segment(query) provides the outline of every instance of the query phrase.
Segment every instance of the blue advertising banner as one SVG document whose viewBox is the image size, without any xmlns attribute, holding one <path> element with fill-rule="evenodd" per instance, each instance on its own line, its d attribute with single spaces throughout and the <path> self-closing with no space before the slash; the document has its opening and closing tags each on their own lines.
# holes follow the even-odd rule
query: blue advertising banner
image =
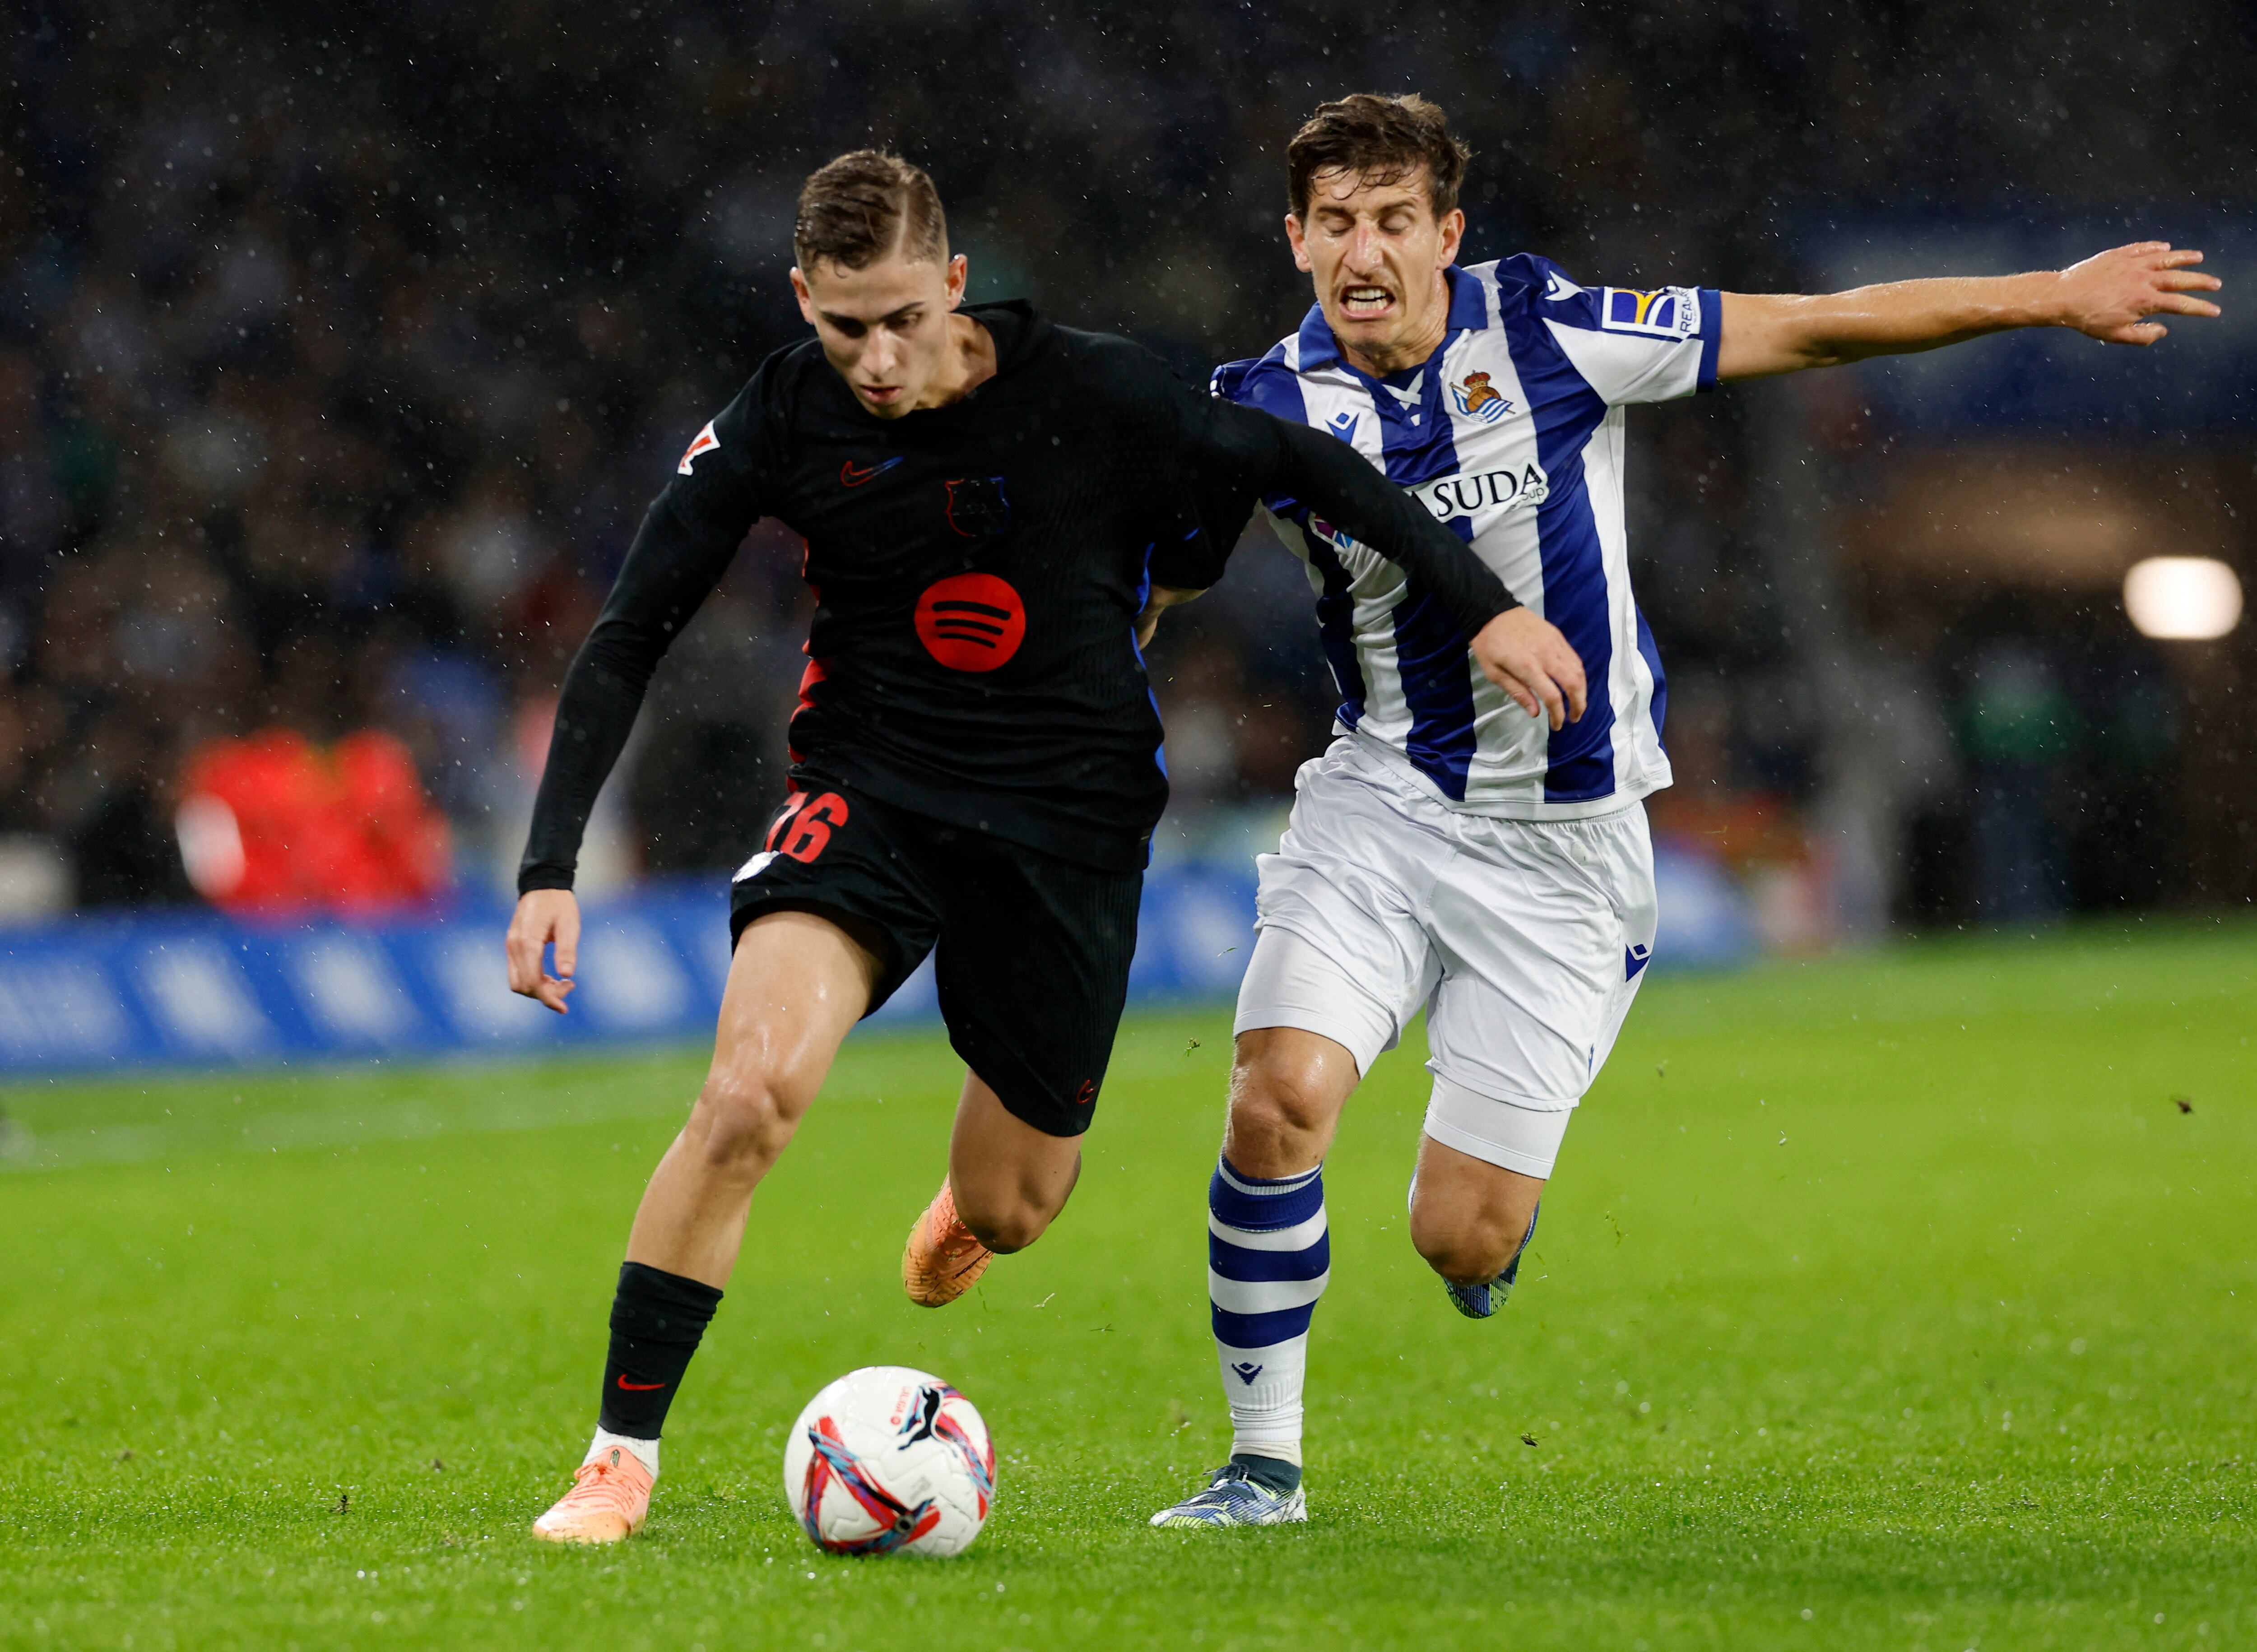
<svg viewBox="0 0 2257 1652">
<path fill-rule="evenodd" d="M 202 911 L 85 919 L 0 932 L 0 1075 L 135 1067 L 257 1065 L 306 1059 L 548 1051 L 581 1046 L 708 1038 L 728 970 L 725 886 L 702 879 L 653 884 L 611 900 L 588 902 L 572 1013 L 560 1018 L 506 989 L 500 945 L 509 911 L 499 903 L 465 905 L 442 917 L 354 926 L 329 919 L 258 926 Z M 1253 868 L 1188 864 L 1157 870 L 1147 879 L 1130 989 L 1131 1004 L 1218 1000 L 1235 992 L 1253 942 Z M 1728 879 L 1665 853 L 1659 867 L 1665 893 L 1659 964 L 1731 962 L 1751 950 L 1751 931 Z M 875 1026 L 912 1024 L 937 1015 L 929 961 L 874 1018 Z"/>
</svg>

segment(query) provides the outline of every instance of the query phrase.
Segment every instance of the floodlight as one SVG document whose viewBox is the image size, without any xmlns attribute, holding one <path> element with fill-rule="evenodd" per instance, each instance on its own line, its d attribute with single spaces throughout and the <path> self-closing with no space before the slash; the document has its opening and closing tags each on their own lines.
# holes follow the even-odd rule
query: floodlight
<svg viewBox="0 0 2257 1652">
<path fill-rule="evenodd" d="M 2221 561 L 2206 557 L 2159 556 L 2140 561 L 2127 572 L 2124 584 L 2124 602 L 2133 625 L 2143 635 L 2161 639 L 2207 640 L 2220 638 L 2234 629 L 2244 606 L 2241 585 L 2232 568 Z"/>
</svg>

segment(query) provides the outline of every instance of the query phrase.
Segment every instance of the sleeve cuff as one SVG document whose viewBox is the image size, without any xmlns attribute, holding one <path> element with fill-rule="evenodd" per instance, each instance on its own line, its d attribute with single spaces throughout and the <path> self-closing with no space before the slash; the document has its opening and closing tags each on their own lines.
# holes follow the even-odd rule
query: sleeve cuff
<svg viewBox="0 0 2257 1652">
<path fill-rule="evenodd" d="M 575 871 L 574 867 L 548 863 L 532 863 L 521 867 L 517 879 L 517 888 L 520 895 L 542 889 L 572 890 L 574 884 Z"/>
<path fill-rule="evenodd" d="M 1698 289 L 1702 319 L 1701 336 L 1702 345 L 1695 393 L 1712 392 L 1716 386 L 1722 324 L 1721 289 Z"/>
</svg>

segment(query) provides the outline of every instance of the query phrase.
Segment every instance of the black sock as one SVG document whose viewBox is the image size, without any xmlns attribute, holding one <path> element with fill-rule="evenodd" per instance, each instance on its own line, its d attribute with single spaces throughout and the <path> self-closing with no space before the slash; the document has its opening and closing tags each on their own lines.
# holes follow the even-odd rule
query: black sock
<svg viewBox="0 0 2257 1652">
<path fill-rule="evenodd" d="M 1303 1472 L 1301 1466 L 1284 1460 L 1248 1452 L 1234 1452 L 1229 1461 L 1246 1471 L 1249 1479 L 1275 1493 L 1291 1493 L 1300 1485 Z"/>
<path fill-rule="evenodd" d="M 611 1334 L 598 1425 L 607 1432 L 638 1439 L 656 1439 L 683 1376 L 723 1295 L 719 1290 L 693 1280 L 630 1261 L 622 1265 L 610 1320 Z"/>
</svg>

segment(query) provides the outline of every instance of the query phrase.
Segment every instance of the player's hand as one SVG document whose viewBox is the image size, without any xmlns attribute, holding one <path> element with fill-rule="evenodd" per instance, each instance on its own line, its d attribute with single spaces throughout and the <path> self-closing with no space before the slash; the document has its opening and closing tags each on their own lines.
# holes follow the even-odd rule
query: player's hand
<svg viewBox="0 0 2257 1652">
<path fill-rule="evenodd" d="M 581 921 L 575 895 L 570 890 L 532 890 L 520 896 L 506 941 L 509 985 L 513 992 L 535 999 L 559 1014 L 566 1013 L 565 999 L 573 988 Z M 553 941 L 557 975 L 551 977 L 544 971 L 544 950 Z"/>
<path fill-rule="evenodd" d="M 1545 716 L 1554 731 L 1582 717 L 1586 705 L 1586 677 L 1581 659 L 1559 629 L 1523 605 L 1493 618 L 1472 640 L 1472 653 L 1487 676 L 1532 717 Z"/>
<path fill-rule="evenodd" d="M 1160 616 L 1166 609 L 1188 602 L 1203 594 L 1203 589 L 1178 589 L 1155 585 L 1150 591 L 1145 607 L 1137 618 L 1135 629 L 1136 645 L 1140 650 L 1149 646 L 1156 632 Z"/>
<path fill-rule="evenodd" d="M 2120 246 L 2090 258 L 2057 274 L 2060 322 L 2101 341 L 2145 346 L 2167 336 L 2165 325 L 2144 318 L 2159 314 L 2216 317 L 2220 307 L 2191 293 L 2218 290 L 2219 279 L 2190 268 L 2204 259 L 2200 251 L 2172 248 L 2168 242 L 2155 241 Z"/>
</svg>

